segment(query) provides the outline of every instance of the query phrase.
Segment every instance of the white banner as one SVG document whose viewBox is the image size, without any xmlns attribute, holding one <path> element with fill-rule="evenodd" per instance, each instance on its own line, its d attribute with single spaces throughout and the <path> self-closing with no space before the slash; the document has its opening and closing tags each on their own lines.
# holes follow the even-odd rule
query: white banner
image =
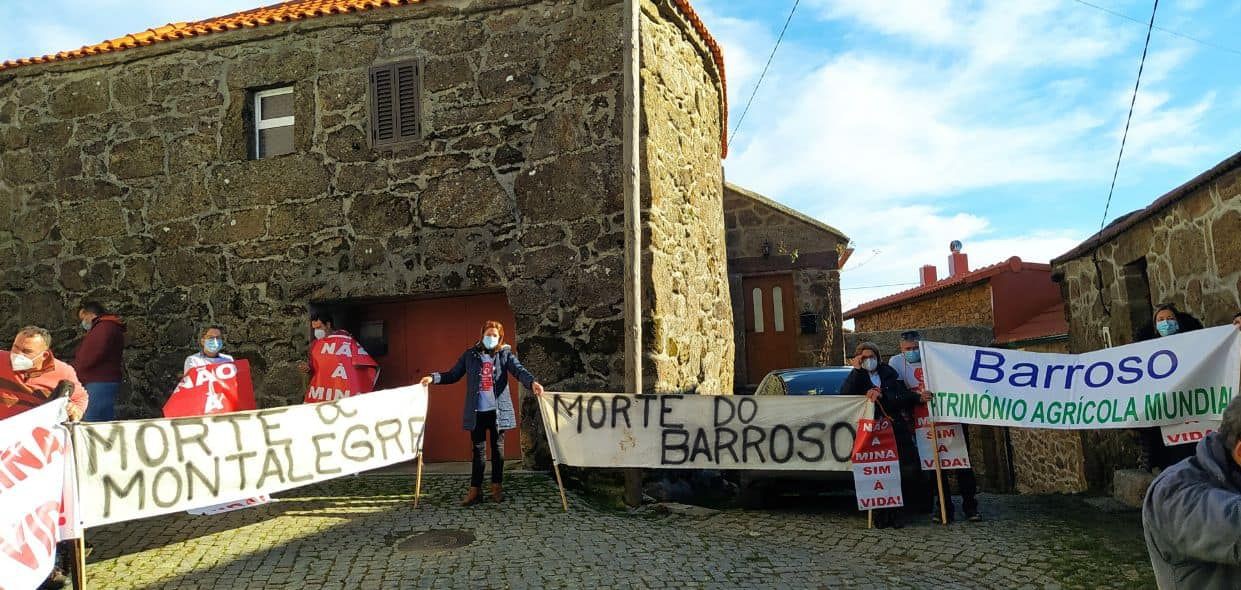
<svg viewBox="0 0 1241 590">
<path fill-rule="evenodd" d="M 234 502 L 414 459 L 421 450 L 427 406 L 427 390 L 419 385 L 364 394 L 332 402 L 202 416 L 83 424 L 73 430 L 79 484 L 81 521 L 87 527 Z"/>
<path fill-rule="evenodd" d="M 920 346 L 929 389 L 934 392 L 934 413 L 944 421 L 1003 426 L 1061 429 L 1128 428 L 1179 424 L 1191 420 L 1218 420 L 1236 391 L 1241 374 L 1241 333 L 1233 326 L 1221 326 L 1078 355 L 1042 353 L 926 342 Z"/>
<path fill-rule="evenodd" d="M 860 396 L 735 396 L 548 393 L 539 398 L 542 416 L 553 458 L 559 464 L 588 467 L 801 470 L 848 471 L 857 420 L 871 415 L 872 405 Z"/>
<path fill-rule="evenodd" d="M 61 425 L 68 400 L 62 398 L 51 401 L 0 422 L 0 511 L 0 588 L 35 588 L 41 584 L 53 568 L 56 542 L 74 536 L 71 523 L 73 485 L 68 430 Z"/>
</svg>

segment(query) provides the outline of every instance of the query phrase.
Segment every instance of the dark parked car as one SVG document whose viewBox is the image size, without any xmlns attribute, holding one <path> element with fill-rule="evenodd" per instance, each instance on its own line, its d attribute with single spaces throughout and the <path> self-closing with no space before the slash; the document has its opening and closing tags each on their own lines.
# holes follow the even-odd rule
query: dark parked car
<svg viewBox="0 0 1241 590">
<path fill-rule="evenodd" d="M 783 494 L 810 494 L 828 491 L 851 491 L 853 478 L 851 472 L 819 471 L 752 471 L 740 471 L 739 483 L 742 504 L 752 507 L 761 506 L 767 498 Z M 832 366 L 785 369 L 773 371 L 764 377 L 755 390 L 755 395 L 839 395 L 841 387 L 852 368 Z"/>
</svg>

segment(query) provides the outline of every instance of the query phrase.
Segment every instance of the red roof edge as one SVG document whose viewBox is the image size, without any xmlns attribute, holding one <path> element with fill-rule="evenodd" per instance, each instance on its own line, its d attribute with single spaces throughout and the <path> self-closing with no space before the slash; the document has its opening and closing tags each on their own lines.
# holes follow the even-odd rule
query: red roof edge
<svg viewBox="0 0 1241 590">
<path fill-rule="evenodd" d="M 1051 271 L 1050 264 L 1024 262 L 1019 257 L 1013 256 L 1002 262 L 987 266 L 958 276 L 945 278 L 930 284 L 913 288 L 864 303 L 844 313 L 843 319 L 852 319 L 858 316 L 881 309 L 913 301 L 929 295 L 982 282 L 996 275 L 1006 272 L 1017 272 L 1029 270 Z"/>
</svg>

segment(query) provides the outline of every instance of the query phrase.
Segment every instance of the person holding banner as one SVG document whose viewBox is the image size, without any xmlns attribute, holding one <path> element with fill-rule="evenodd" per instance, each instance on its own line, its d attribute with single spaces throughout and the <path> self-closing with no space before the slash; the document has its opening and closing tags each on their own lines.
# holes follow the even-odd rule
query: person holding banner
<svg viewBox="0 0 1241 590">
<path fill-rule="evenodd" d="M 84 416 L 88 406 L 89 394 L 80 381 L 73 367 L 55 358 L 50 350 L 51 336 L 48 330 L 35 326 L 26 326 L 18 332 L 9 351 L 0 351 L 0 419 L 11 417 L 50 401 L 52 392 L 63 379 L 73 383 L 73 390 L 66 410 L 70 421 L 77 421 Z"/>
<path fill-rule="evenodd" d="M 864 395 L 875 404 L 875 420 L 884 417 L 891 421 L 900 465 L 903 496 L 911 501 L 905 508 L 913 513 L 925 514 L 930 511 L 930 494 L 918 463 L 918 457 L 907 415 L 920 398 L 908 389 L 895 369 L 880 362 L 879 346 L 871 342 L 862 342 L 857 347 L 851 362 L 853 369 L 842 384 L 840 395 Z M 880 509 L 875 512 L 875 526 L 901 528 L 904 524 L 897 509 Z"/>
<path fill-rule="evenodd" d="M 1241 330 L 1241 312 L 1234 315 L 1231 322 L 1233 326 Z"/>
<path fill-rule="evenodd" d="M 1164 442 L 1162 429 L 1158 427 L 1137 429 L 1141 452 L 1139 459 L 1139 469 L 1153 472 L 1157 469 L 1165 469 L 1193 455 L 1194 445 L 1167 446 Z M 1153 330 L 1145 331 L 1141 341 L 1170 336 L 1181 333 L 1197 330 L 1203 327 L 1200 321 L 1188 314 L 1182 312 L 1172 303 L 1165 303 L 1156 307 L 1153 317 Z"/>
<path fill-rule="evenodd" d="M 485 466 L 486 441 L 490 436 L 491 476 L 491 497 L 494 502 L 503 502 L 502 486 L 504 459 L 503 433 L 517 427 L 513 401 L 508 391 L 509 375 L 516 376 L 522 385 L 531 388 L 536 395 L 543 395 L 543 387 L 531 373 L 522 365 L 509 345 L 504 343 L 504 327 L 499 321 L 488 321 L 483 324 L 479 342 L 464 351 L 452 369 L 422 377 L 421 384 L 428 387 L 433 384 L 452 384 L 465 377 L 467 386 L 463 414 L 463 428 L 470 432 L 472 447 L 472 470 L 469 490 L 461 506 L 472 506 L 482 500 L 481 488 Z"/>
<path fill-rule="evenodd" d="M 348 332 L 342 329 L 335 329 L 330 313 L 323 311 L 314 311 L 311 315 L 311 326 L 314 338 L 310 346 L 309 362 L 300 362 L 297 369 L 311 376 L 309 387 L 303 403 L 312 403 L 337 400 L 373 391 L 379 375 L 379 365 Z"/>
<path fill-rule="evenodd" d="M 929 415 L 928 404 L 932 399 L 932 393 L 926 389 L 920 350 L 921 334 L 917 331 L 912 330 L 900 333 L 900 354 L 891 357 L 887 363 L 896 370 L 901 381 L 913 392 L 920 396 L 915 409 L 915 414 Z M 962 498 L 962 507 L 967 519 L 974 522 L 982 520 L 978 510 L 976 475 L 971 467 L 946 469 L 944 488 L 945 495 L 946 519 L 950 522 L 954 520 L 954 509 L 947 483 L 947 473 L 955 473 L 957 488 Z M 941 424 L 936 427 L 957 426 L 965 447 L 968 448 L 968 429 L 961 425 Z M 922 457 L 923 461 L 935 462 L 933 457 Z M 931 519 L 938 522 L 939 518 L 933 514 Z M 934 488 L 927 486 L 929 492 L 934 494 Z"/>
<path fill-rule="evenodd" d="M 1241 397 L 1235 397 L 1225 409 L 1219 430 L 1208 435 L 1196 445 L 1194 456 L 1167 469 L 1155 478 L 1143 501 L 1142 518 L 1145 540 L 1159 589 L 1181 588 L 1203 590 L 1236 588 L 1241 581 L 1241 446 Z"/>
<path fill-rule="evenodd" d="M 183 367 L 183 373 L 193 368 L 234 361 L 233 357 L 221 352 L 224 345 L 224 328 L 219 325 L 209 325 L 201 331 L 199 341 L 200 351 L 186 357 Z"/>
</svg>

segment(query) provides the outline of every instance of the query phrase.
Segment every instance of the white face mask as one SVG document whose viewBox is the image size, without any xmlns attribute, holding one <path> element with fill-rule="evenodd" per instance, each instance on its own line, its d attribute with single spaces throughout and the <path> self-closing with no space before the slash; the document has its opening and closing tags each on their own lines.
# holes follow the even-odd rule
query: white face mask
<svg viewBox="0 0 1241 590">
<path fill-rule="evenodd" d="M 876 370 L 878 366 L 878 361 L 874 358 L 867 358 L 862 361 L 862 367 L 866 370 L 872 372 Z"/>
<path fill-rule="evenodd" d="M 85 331 L 89 331 L 92 326 L 92 322 L 89 320 L 82 320 L 80 324 L 81 328 Z"/>
<path fill-rule="evenodd" d="M 487 335 L 482 338 L 483 347 L 489 350 L 494 349 L 498 344 L 499 340 L 497 336 Z"/>
<path fill-rule="evenodd" d="M 12 369 L 16 372 L 23 372 L 28 371 L 34 368 L 35 364 L 35 361 L 21 354 L 10 352 L 10 358 Z"/>
<path fill-rule="evenodd" d="M 315 338 L 318 339 L 326 337 L 326 331 L 321 328 L 316 328 L 313 332 Z"/>
</svg>

